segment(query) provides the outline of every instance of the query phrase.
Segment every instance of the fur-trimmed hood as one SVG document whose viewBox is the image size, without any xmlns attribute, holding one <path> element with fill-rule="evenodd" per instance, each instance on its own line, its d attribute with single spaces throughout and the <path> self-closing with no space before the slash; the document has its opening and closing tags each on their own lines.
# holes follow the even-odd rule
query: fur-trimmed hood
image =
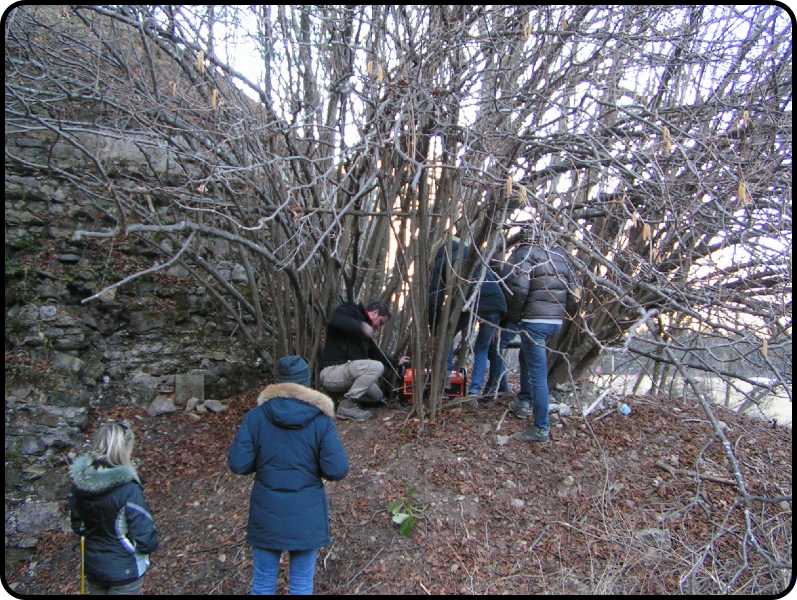
<svg viewBox="0 0 797 600">
<path fill-rule="evenodd" d="M 257 402 L 258 405 L 277 399 L 290 399 L 297 400 L 315 408 L 334 420 L 335 412 L 334 404 L 331 398 L 322 393 L 307 387 L 293 383 L 276 383 L 268 386 L 262 390 L 258 397 Z"/>
<path fill-rule="evenodd" d="M 69 468 L 70 477 L 75 487 L 84 492 L 93 494 L 102 493 L 116 486 L 132 481 L 141 482 L 135 469 L 129 466 L 119 466 L 105 467 L 101 465 L 95 464 L 95 457 L 88 455 L 80 455 Z"/>
</svg>

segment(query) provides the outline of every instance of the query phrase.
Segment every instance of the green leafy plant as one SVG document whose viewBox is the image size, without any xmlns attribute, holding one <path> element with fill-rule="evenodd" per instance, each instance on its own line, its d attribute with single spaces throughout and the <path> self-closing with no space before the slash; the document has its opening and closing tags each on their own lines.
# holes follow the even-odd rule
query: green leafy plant
<svg viewBox="0 0 797 600">
<path fill-rule="evenodd" d="M 418 519 L 422 517 L 423 510 L 418 504 L 416 496 L 417 492 L 412 488 L 408 488 L 404 496 L 391 502 L 388 506 L 388 511 L 392 516 L 392 521 L 399 526 L 399 533 L 405 537 L 410 537 L 414 529 Z"/>
</svg>

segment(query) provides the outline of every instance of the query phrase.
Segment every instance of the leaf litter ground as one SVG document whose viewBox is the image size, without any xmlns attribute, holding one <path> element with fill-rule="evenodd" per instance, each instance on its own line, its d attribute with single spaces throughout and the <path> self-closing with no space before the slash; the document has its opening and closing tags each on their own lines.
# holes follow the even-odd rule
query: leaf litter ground
<svg viewBox="0 0 797 600">
<path fill-rule="evenodd" d="M 582 418 L 552 416 L 551 442 L 540 446 L 506 438 L 529 424 L 511 416 L 502 402 L 479 408 L 464 405 L 442 411 L 435 422 L 421 427 L 404 406 L 378 410 L 367 423 L 338 422 L 337 426 L 350 460 L 350 472 L 343 481 L 326 484 L 331 506 L 332 544 L 320 552 L 314 588 L 317 594 L 386 594 L 695 593 L 718 592 L 715 581 L 747 564 L 739 591 L 774 594 L 785 589 L 791 572 L 776 577 L 754 553 L 742 557 L 743 515 L 721 447 L 699 406 L 638 396 L 624 399 L 633 407 L 628 418 L 614 412 Z M 119 406 L 93 414 L 87 433 L 105 419 L 129 418 L 137 433 L 136 458 L 161 539 L 143 587 L 144 594 L 247 594 L 251 577 L 251 551 L 245 540 L 251 478 L 232 475 L 226 467 L 226 451 L 244 413 L 255 405 L 256 392 L 230 399 L 227 412 L 206 415 L 198 422 L 183 412 L 151 418 L 141 406 Z M 792 460 L 791 430 L 740 416 L 718 407 L 752 496 L 791 496 Z M 5 576 L 19 594 L 71 594 L 79 592 L 79 555 L 76 536 L 65 531 L 42 539 L 32 560 Z M 782 548 L 782 559 L 791 563 L 791 504 L 784 502 L 755 503 L 755 522 L 766 524 L 773 546 Z M 410 537 L 401 537 L 387 507 L 398 499 L 407 499 L 421 515 Z M 279 591 L 286 592 L 284 567 Z"/>
</svg>

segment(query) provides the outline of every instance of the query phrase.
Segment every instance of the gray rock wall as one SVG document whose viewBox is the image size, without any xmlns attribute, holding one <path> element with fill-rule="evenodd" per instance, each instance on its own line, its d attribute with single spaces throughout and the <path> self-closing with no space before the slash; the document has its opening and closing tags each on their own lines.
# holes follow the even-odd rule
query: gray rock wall
<svg viewBox="0 0 797 600">
<path fill-rule="evenodd" d="M 90 409 L 127 402 L 148 406 L 157 399 L 174 398 L 177 378 L 187 375 L 204 384 L 201 397 L 223 399 L 257 386 L 269 377 L 270 364 L 257 365 L 256 354 L 234 334 L 236 321 L 226 318 L 204 288 L 198 285 L 179 267 L 135 280 L 104 297 L 82 305 L 81 301 L 130 274 L 164 259 L 128 237 L 124 240 L 72 239 L 75 229 L 109 229 L 114 223 L 104 221 L 95 201 L 66 181 L 7 162 L 5 178 L 5 359 L 6 555 L 20 556 L 19 551 L 32 548 L 43 531 L 66 526 L 65 502 L 68 489 L 66 455 L 82 442 Z M 102 146 L 112 176 L 146 171 L 141 149 L 146 146 L 150 163 L 167 175 L 170 161 L 168 153 L 132 135 L 130 140 L 82 139 L 87 146 Z M 6 150 L 38 165 L 54 159 L 60 169 L 84 168 L 86 160 L 74 148 L 42 134 L 7 136 Z M 227 244 L 210 245 L 206 256 L 232 283 L 240 285 L 241 266 L 234 262 Z"/>
</svg>

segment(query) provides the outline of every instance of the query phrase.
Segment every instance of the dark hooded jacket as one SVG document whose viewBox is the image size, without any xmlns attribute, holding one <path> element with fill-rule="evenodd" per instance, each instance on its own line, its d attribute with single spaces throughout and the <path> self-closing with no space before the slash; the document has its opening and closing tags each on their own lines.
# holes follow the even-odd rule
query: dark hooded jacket
<svg viewBox="0 0 797 600">
<path fill-rule="evenodd" d="M 337 365 L 345 364 L 350 361 L 359 360 L 375 360 L 381 362 L 389 369 L 395 369 L 395 365 L 381 352 L 372 338 L 366 336 L 363 330 L 363 324 L 370 324 L 366 310 L 361 304 L 349 303 L 343 303 L 336 308 L 327 326 L 325 344 L 320 356 L 320 368 Z"/>
<path fill-rule="evenodd" d="M 127 466 L 110 466 L 100 459 L 84 454 L 76 459 L 69 470 L 73 485 L 69 500 L 71 525 L 75 533 L 85 536 L 85 563 L 86 575 L 89 580 L 104 585 L 122 585 L 133 582 L 143 576 L 149 565 L 149 555 L 158 547 L 157 534 L 151 511 L 144 498 L 142 486 L 134 469 Z"/>
<path fill-rule="evenodd" d="M 511 293 L 507 295 L 507 320 L 511 322 L 534 319 L 543 319 L 560 320 L 575 309 L 575 290 L 578 286 L 568 255 L 561 247 L 555 246 L 549 248 L 533 245 L 522 245 L 512 253 L 508 262 L 506 283 Z"/>
<path fill-rule="evenodd" d="M 446 245 L 441 246 L 438 250 L 434 262 L 430 279 L 429 296 L 429 312 L 430 326 L 433 332 L 441 315 L 447 282 L 447 274 L 446 264 L 449 260 L 452 266 L 457 265 L 459 250 L 462 244 L 457 240 L 451 240 L 449 252 L 446 252 Z M 492 268 L 486 267 L 484 278 L 481 283 L 476 302 L 476 311 L 479 316 L 483 317 L 489 314 L 497 314 L 502 318 L 506 312 L 508 303 Z M 469 247 L 465 245 L 465 252 L 462 258 L 462 265 L 468 259 Z M 465 292 L 466 296 L 470 294 L 475 284 L 471 284 Z M 466 312 L 460 320 L 461 324 L 469 318 Z M 476 277 L 481 271 L 477 265 L 476 270 Z"/>
<path fill-rule="evenodd" d="M 228 466 L 236 474 L 256 474 L 251 492 L 247 539 L 256 548 L 278 550 L 306 550 L 319 548 L 330 543 L 328 504 L 322 479 L 340 480 L 348 473 L 348 458 L 337 433 L 334 420 L 334 404 L 328 396 L 304 386 L 293 383 L 281 383 L 267 386 L 260 394 L 257 407 L 246 414 L 228 452 Z"/>
</svg>

